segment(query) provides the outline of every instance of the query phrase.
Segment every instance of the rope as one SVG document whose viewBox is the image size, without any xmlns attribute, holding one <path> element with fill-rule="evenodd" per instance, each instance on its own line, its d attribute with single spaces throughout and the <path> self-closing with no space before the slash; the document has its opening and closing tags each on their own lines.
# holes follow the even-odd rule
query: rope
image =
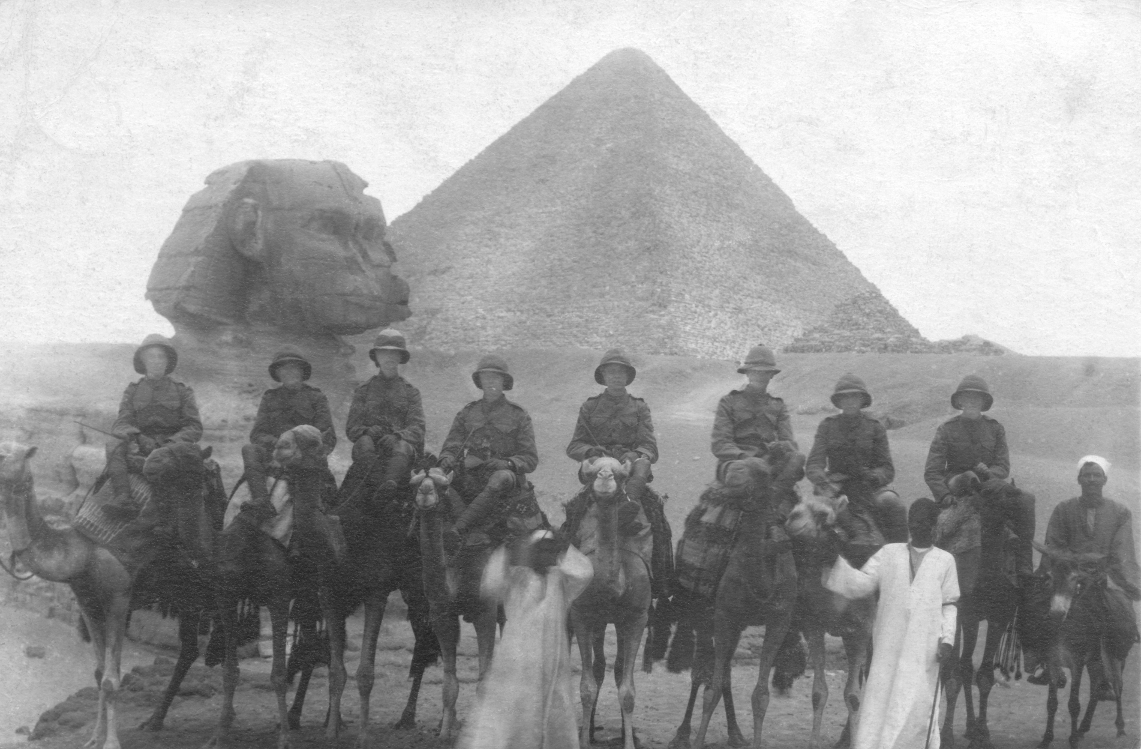
<svg viewBox="0 0 1141 749">
<path fill-rule="evenodd" d="M 35 573 L 29 572 L 26 576 L 22 577 L 18 575 L 14 572 L 17 563 L 16 556 L 17 552 L 13 551 L 10 556 L 8 565 L 4 564 L 3 560 L 0 560 L 0 568 L 1 568 L 17 581 L 25 581 L 35 576 Z"/>
</svg>

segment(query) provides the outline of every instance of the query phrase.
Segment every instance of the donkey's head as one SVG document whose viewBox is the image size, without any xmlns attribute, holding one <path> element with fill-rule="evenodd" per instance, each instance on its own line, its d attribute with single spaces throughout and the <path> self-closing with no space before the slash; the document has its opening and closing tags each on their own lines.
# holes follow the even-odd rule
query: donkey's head
<svg viewBox="0 0 1141 749">
<path fill-rule="evenodd" d="M 431 510 L 437 508 L 440 504 L 441 499 L 440 494 L 445 491 L 452 481 L 453 473 L 444 473 L 441 469 L 434 467 L 426 471 L 416 471 L 411 478 L 411 485 L 416 488 L 415 503 L 419 510 Z"/>
<path fill-rule="evenodd" d="M 1054 549 L 1034 541 L 1033 546 L 1049 560 L 1050 576 L 1053 588 L 1049 615 L 1057 621 L 1064 620 L 1069 613 L 1075 600 L 1093 586 L 1103 584 L 1107 576 L 1108 562 L 1108 555 L 1099 553 L 1075 553 L 1060 549 Z"/>
<path fill-rule="evenodd" d="M 630 462 L 622 463 L 613 457 L 600 457 L 593 460 L 589 459 L 582 464 L 581 471 L 588 484 L 589 484 L 596 499 L 611 499 L 620 495 L 631 470 L 632 466 Z"/>
</svg>

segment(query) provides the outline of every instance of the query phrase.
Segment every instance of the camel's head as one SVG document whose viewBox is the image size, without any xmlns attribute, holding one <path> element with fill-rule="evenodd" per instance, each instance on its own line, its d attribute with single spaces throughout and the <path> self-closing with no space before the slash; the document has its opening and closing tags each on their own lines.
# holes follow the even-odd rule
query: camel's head
<svg viewBox="0 0 1141 749">
<path fill-rule="evenodd" d="M 621 494 L 626 480 L 630 473 L 632 466 L 630 462 L 622 463 L 613 457 L 602 457 L 591 460 L 584 461 L 580 469 L 583 476 L 590 485 L 594 495 L 598 499 L 608 499 L 617 497 Z"/>
<path fill-rule="evenodd" d="M 445 491 L 450 484 L 454 474 L 452 472 L 444 473 L 441 469 L 433 467 L 427 471 L 417 471 L 412 475 L 411 484 L 416 488 L 415 503 L 419 510 L 432 510 L 440 505 L 440 494 Z"/>
<path fill-rule="evenodd" d="M 1056 620 L 1061 621 L 1068 615 L 1074 601 L 1091 587 L 1104 584 L 1107 576 L 1108 564 L 1108 555 L 1099 553 L 1077 553 L 1051 548 L 1034 541 L 1033 546 L 1049 560 L 1049 569 L 1053 590 L 1051 598 L 1050 616 Z"/>
<path fill-rule="evenodd" d="M 969 496 L 978 493 L 981 486 L 981 482 L 978 476 L 972 471 L 966 471 L 950 478 L 947 483 L 948 488 L 955 497 Z"/>
<path fill-rule="evenodd" d="M 0 484 L 9 487 L 29 481 L 32 475 L 28 460 L 36 454 L 37 446 L 29 446 L 14 442 L 2 442 L 0 446 Z"/>
<path fill-rule="evenodd" d="M 848 500 L 845 495 L 833 496 L 831 492 L 825 490 L 811 496 L 802 497 L 789 513 L 784 527 L 792 537 L 809 538 L 819 538 L 825 531 L 836 527 L 838 516 L 847 508 Z"/>
<path fill-rule="evenodd" d="M 200 482 L 205 468 L 205 461 L 212 453 L 212 447 L 203 448 L 196 444 L 184 442 L 171 442 L 152 451 L 145 461 L 143 468 L 143 476 L 151 483 L 167 482 L 181 480 Z"/>
<path fill-rule="evenodd" d="M 320 430 L 310 425 L 302 425 L 288 430 L 281 435 L 275 446 L 273 454 L 273 463 L 286 470 L 311 470 L 326 466 L 327 449 L 324 444 Z"/>
</svg>

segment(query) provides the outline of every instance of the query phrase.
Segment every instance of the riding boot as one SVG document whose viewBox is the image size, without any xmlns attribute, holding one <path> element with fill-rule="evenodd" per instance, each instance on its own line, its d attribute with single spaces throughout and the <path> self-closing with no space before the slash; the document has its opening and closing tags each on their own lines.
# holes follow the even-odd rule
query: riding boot
<svg viewBox="0 0 1141 749">
<path fill-rule="evenodd" d="M 256 445 L 248 444 L 242 447 L 242 455 L 245 468 L 245 477 L 250 499 L 242 505 L 241 512 L 246 514 L 256 526 L 278 514 L 270 499 L 265 466 L 265 457 L 264 450 Z"/>
<path fill-rule="evenodd" d="M 391 457 L 387 460 L 382 482 L 378 494 L 391 496 L 402 482 L 407 481 L 409 476 L 413 457 L 411 447 L 402 442 L 393 449 Z"/>
<path fill-rule="evenodd" d="M 128 468 L 127 463 L 127 442 L 121 442 L 113 447 L 109 446 L 106 452 L 107 458 L 105 472 L 108 476 L 112 487 L 112 497 L 101 505 L 104 512 L 116 519 L 133 519 L 137 514 L 138 508 L 133 500 Z"/>
<path fill-rule="evenodd" d="M 497 503 L 499 498 L 499 492 L 489 483 L 464 509 L 453 525 L 453 529 L 462 536 L 468 528 L 480 523 L 490 513 Z"/>
</svg>

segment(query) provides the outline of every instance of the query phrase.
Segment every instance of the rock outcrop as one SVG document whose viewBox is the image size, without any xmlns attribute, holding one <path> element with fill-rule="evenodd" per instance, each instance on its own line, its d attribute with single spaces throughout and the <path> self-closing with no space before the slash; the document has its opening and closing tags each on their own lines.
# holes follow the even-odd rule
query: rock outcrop
<svg viewBox="0 0 1141 749">
<path fill-rule="evenodd" d="M 146 295 L 158 312 L 170 320 L 178 331 L 199 338 L 225 331 L 251 329 L 323 337 L 360 333 L 408 318 L 408 285 L 391 271 L 396 255 L 385 240 L 385 219 L 379 200 L 363 193 L 367 183 L 341 163 L 329 161 L 264 160 L 241 162 L 224 167 L 207 177 L 205 188 L 190 198 L 152 268 Z"/>
<path fill-rule="evenodd" d="M 607 55 L 467 163 L 409 212 L 392 222 L 390 237 L 400 252 L 402 269 L 410 283 L 416 316 L 403 327 L 417 344 L 440 349 L 504 347 L 623 347 L 632 352 L 738 358 L 757 342 L 779 347 L 826 319 L 836 306 L 859 294 L 880 294 L 831 242 L 804 218 L 778 186 L 644 53 L 627 48 Z"/>
</svg>

